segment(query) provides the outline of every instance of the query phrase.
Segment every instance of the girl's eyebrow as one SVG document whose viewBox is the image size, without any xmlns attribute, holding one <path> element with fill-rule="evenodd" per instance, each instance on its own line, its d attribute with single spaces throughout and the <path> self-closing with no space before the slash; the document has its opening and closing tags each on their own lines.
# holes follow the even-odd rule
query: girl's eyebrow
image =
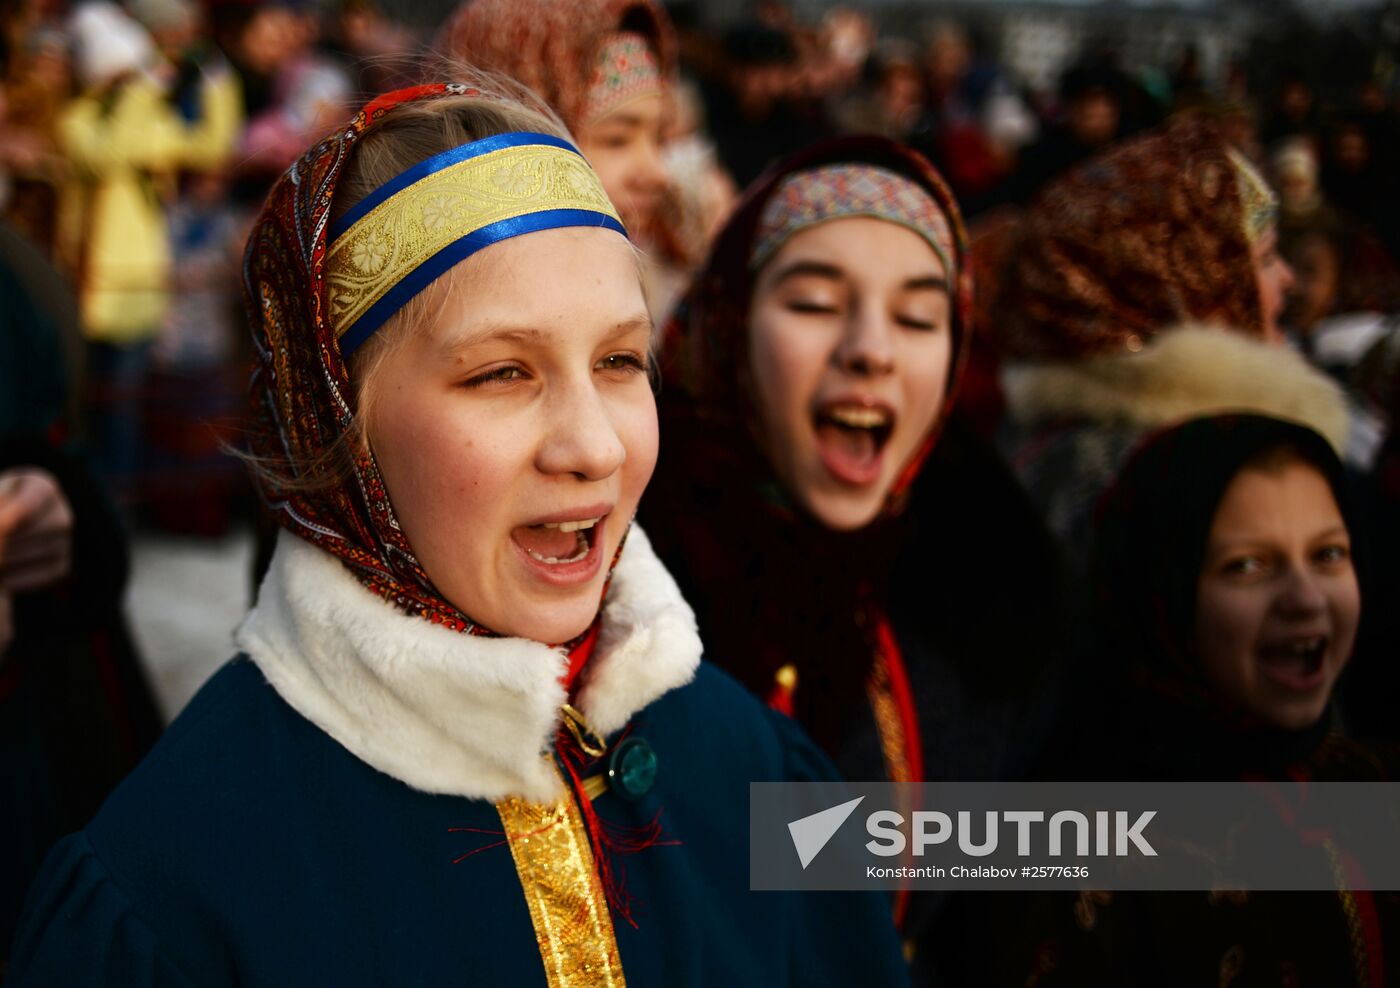
<svg viewBox="0 0 1400 988">
<path fill-rule="evenodd" d="M 609 125 L 634 128 L 644 126 L 647 122 L 641 115 L 629 110 L 619 110 L 607 115 L 604 122 Z"/>
<path fill-rule="evenodd" d="M 537 346 L 548 342 L 551 334 L 537 328 L 506 323 L 488 323 L 480 326 L 465 336 L 445 342 L 441 348 L 441 353 L 447 357 L 458 355 L 486 342 L 502 342 Z M 648 315 L 640 314 L 620 321 L 610 328 L 606 339 L 611 340 L 636 332 L 652 333 L 652 323 Z"/>
<path fill-rule="evenodd" d="M 510 343 L 536 344 L 542 341 L 546 334 L 536 328 L 500 323 L 489 323 L 480 326 L 469 334 L 445 342 L 440 349 L 445 356 L 451 356 L 468 350 L 485 342 L 497 340 Z"/>
<path fill-rule="evenodd" d="M 1207 557 L 1244 549 L 1267 548 L 1272 542 L 1272 538 L 1267 536 L 1248 534 L 1247 535 L 1207 544 Z M 1350 534 L 1344 523 L 1338 523 L 1310 536 L 1307 541 L 1311 542 L 1341 536 L 1350 538 Z"/>
<path fill-rule="evenodd" d="M 652 320 L 647 313 L 639 313 L 638 315 L 619 321 L 614 327 L 606 339 L 610 341 L 635 333 L 645 333 L 650 336 L 654 328 Z"/>
<path fill-rule="evenodd" d="M 773 281 L 774 287 L 791 278 L 804 276 L 825 278 L 838 281 L 844 277 L 844 273 L 838 266 L 829 263 L 811 260 L 797 260 L 782 268 L 776 275 Z"/>
<path fill-rule="evenodd" d="M 838 266 L 830 263 L 812 260 L 797 260 L 782 268 L 776 275 L 772 283 L 775 287 L 788 279 L 795 277 L 818 277 L 833 280 L 841 280 L 845 278 L 845 272 Z M 930 274 L 909 279 L 900 287 L 905 291 L 931 290 L 950 291 L 947 279 L 941 275 Z"/>
</svg>

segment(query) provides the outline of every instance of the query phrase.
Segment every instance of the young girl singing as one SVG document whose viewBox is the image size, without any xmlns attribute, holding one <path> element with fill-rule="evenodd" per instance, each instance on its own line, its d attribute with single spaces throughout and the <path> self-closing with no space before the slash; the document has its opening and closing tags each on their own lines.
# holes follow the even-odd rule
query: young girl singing
<svg viewBox="0 0 1400 988">
<path fill-rule="evenodd" d="M 247 246 L 245 284 L 255 349 L 253 451 L 263 492 L 285 527 L 257 603 L 235 637 L 243 653 L 217 674 L 87 828 L 56 849 L 32 891 L 9 974 L 12 984 L 580 985 L 899 984 L 904 976 L 885 900 L 873 895 L 758 894 L 747 891 L 749 781 L 831 777 L 826 762 L 796 731 L 701 659 L 693 614 L 631 519 L 657 456 L 657 418 L 647 371 L 650 328 L 633 249 L 596 175 L 551 119 L 511 100 L 435 84 L 383 96 L 300 159 L 276 184 Z"/>
</svg>

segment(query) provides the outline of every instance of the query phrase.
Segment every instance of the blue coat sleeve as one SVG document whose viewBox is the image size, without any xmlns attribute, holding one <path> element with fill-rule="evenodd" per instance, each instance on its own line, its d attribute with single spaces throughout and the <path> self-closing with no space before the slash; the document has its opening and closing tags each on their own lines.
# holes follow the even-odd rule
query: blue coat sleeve
<svg viewBox="0 0 1400 988">
<path fill-rule="evenodd" d="M 134 909 L 130 900 L 113 879 L 83 832 L 66 838 L 51 851 L 30 892 L 18 931 L 5 981 L 6 988 L 65 985 L 114 986 L 136 988 L 187 988 L 196 984 L 163 955 L 158 935 Z"/>
<path fill-rule="evenodd" d="M 816 985 L 907 986 L 911 982 L 893 919 L 891 897 L 883 891 L 851 892 L 798 892 L 788 894 L 792 904 L 794 935 L 791 940 L 790 984 L 803 986 Z M 829 759 L 789 717 L 767 710 L 784 750 L 784 781 L 839 783 L 839 776 Z"/>
</svg>

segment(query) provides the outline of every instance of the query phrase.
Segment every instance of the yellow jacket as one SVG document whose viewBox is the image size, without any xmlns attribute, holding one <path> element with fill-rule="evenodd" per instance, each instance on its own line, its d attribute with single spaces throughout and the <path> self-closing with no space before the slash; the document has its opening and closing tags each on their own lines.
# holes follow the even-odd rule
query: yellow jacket
<svg viewBox="0 0 1400 988">
<path fill-rule="evenodd" d="M 241 123 L 241 94 L 232 73 L 225 72 L 205 80 L 201 120 L 187 124 L 168 101 L 160 84 L 143 75 L 129 77 L 110 92 L 85 94 L 72 101 L 59 118 L 57 138 L 71 168 L 60 202 L 59 255 L 76 274 L 82 323 L 87 338 L 121 344 L 148 339 L 159 329 L 169 297 L 170 252 L 164 202 L 180 169 L 210 169 L 223 163 L 233 148 Z"/>
</svg>

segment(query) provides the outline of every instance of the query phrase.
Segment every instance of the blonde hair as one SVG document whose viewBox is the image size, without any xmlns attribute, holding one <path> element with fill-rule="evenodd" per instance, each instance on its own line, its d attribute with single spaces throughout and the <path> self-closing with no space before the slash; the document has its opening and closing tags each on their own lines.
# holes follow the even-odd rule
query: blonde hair
<svg viewBox="0 0 1400 988">
<path fill-rule="evenodd" d="M 385 183 L 430 157 L 474 141 L 511 132 L 528 131 L 543 133 L 573 141 L 562 121 L 536 97 L 514 81 L 439 60 L 440 77 L 455 79 L 480 92 L 475 95 L 445 96 L 402 105 L 384 116 L 352 149 L 337 182 L 331 205 L 332 222 Z M 354 416 L 350 426 L 314 462 L 291 465 L 237 450 L 228 451 L 245 461 L 265 489 L 308 493 L 338 486 L 352 475 L 355 455 L 368 449 L 366 422 L 372 413 L 375 380 L 387 357 L 418 328 L 433 323 L 461 285 L 461 276 L 439 278 L 407 302 L 358 348 L 346 363 L 353 391 Z"/>
<path fill-rule="evenodd" d="M 332 222 L 384 184 L 425 159 L 476 140 L 511 132 L 532 131 L 572 140 L 565 127 L 546 107 L 520 88 L 493 79 L 492 95 L 446 97 L 403 106 L 387 116 L 382 124 L 367 132 L 346 164 L 332 200 Z M 355 351 L 347 366 L 354 389 L 357 441 L 364 442 L 363 429 L 372 409 L 375 379 L 387 356 L 408 338 L 414 329 L 432 323 L 450 300 L 460 278 L 440 277 L 399 309 Z M 495 95 L 506 87 L 518 90 L 508 95 Z"/>
</svg>

